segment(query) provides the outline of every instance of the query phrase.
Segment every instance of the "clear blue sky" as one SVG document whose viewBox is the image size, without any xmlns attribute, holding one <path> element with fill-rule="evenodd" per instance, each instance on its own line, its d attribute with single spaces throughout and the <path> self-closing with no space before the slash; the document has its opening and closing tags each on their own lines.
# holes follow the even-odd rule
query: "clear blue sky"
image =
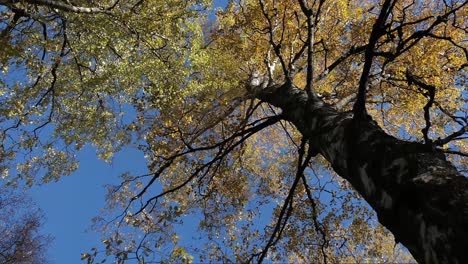
<svg viewBox="0 0 468 264">
<path fill-rule="evenodd" d="M 104 206 L 105 184 L 117 183 L 118 175 L 125 171 L 144 172 L 146 168 L 142 153 L 135 150 L 127 149 L 123 151 L 115 157 L 111 165 L 97 159 L 94 149 L 90 147 L 86 147 L 79 153 L 78 157 L 81 162 L 78 171 L 69 176 L 61 178 L 59 182 L 31 188 L 30 192 L 37 205 L 45 212 L 46 221 L 42 229 L 43 234 L 51 234 L 54 238 L 48 253 L 53 264 L 68 264 L 81 263 L 80 258 L 81 253 L 88 252 L 93 247 L 103 247 L 98 234 L 87 231 L 91 224 L 91 219 L 99 214 L 99 210 Z"/>
</svg>

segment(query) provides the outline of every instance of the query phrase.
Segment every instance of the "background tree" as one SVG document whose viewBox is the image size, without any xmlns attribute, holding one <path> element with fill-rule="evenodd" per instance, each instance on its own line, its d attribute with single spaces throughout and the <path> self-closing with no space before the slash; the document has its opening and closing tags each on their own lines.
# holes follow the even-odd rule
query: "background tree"
<svg viewBox="0 0 468 264">
<path fill-rule="evenodd" d="M 0 231 L 2 235 L 0 238 L 0 263 L 10 264 L 34 263 L 36 264 L 47 263 L 46 252 L 51 239 L 50 237 L 40 234 L 39 228 L 41 227 L 43 218 L 40 210 L 36 208 L 29 198 L 22 192 L 14 191 L 3 185 L 0 188 Z"/>
<path fill-rule="evenodd" d="M 375 210 L 379 221 L 421 262 L 463 262 L 467 257 L 463 246 L 467 244 L 468 182 L 463 173 L 466 169 L 467 95 L 465 90 L 467 61 L 466 30 L 467 3 L 463 1 L 321 1 L 278 1 L 256 0 L 229 1 L 227 7 L 212 19 L 204 1 L 101 1 L 97 4 L 85 1 L 1 1 L 2 23 L 0 62 L 3 70 L 0 113 L 2 147 L 0 154 L 4 177 L 11 181 L 25 180 L 28 185 L 55 180 L 76 170 L 75 152 L 87 144 L 95 145 L 101 158 L 111 161 L 112 155 L 124 146 L 139 147 L 148 161 L 148 175 L 123 174 L 120 186 L 109 186 L 108 212 L 123 212 L 113 221 L 95 219 L 104 231 L 105 253 L 119 259 L 190 261 L 192 253 L 200 260 L 246 262 L 268 259 L 310 262 L 374 261 L 403 262 L 409 257 L 394 247 L 391 236 L 376 220 L 362 198 Z M 177 228 L 186 219 L 197 219 L 201 243 L 184 246 Z M 82 255 L 90 262 L 95 260 L 98 250 Z"/>
</svg>

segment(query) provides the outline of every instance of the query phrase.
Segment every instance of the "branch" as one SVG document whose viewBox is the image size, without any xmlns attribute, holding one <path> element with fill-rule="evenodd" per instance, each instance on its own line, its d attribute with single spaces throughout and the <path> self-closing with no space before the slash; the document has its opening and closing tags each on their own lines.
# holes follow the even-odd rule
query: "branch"
<svg viewBox="0 0 468 264">
<path fill-rule="evenodd" d="M 357 95 L 358 94 L 354 93 L 343 98 L 334 104 L 334 107 L 338 110 L 342 110 L 347 104 L 356 99 Z"/>
<path fill-rule="evenodd" d="M 99 7 L 91 7 L 75 6 L 64 2 L 53 0 L 23 0 L 30 4 L 52 8 L 67 12 L 79 13 L 92 14 L 102 13 L 106 14 L 110 14 L 110 10 L 114 8 L 120 0 L 116 0 L 111 6 L 107 8 Z M 0 0 L 0 5 L 10 6 L 24 1 L 12 0 Z"/>
<path fill-rule="evenodd" d="M 428 133 L 431 125 L 430 118 L 430 109 L 434 103 L 435 94 L 436 88 L 435 86 L 426 84 L 421 81 L 415 76 L 407 69 L 406 72 L 406 76 L 409 86 L 413 83 L 417 85 L 428 92 L 423 94 L 429 97 L 429 101 L 428 102 L 424 107 L 424 115 L 426 126 L 421 130 L 426 144 L 429 144 L 433 141 L 429 138 Z"/>
<path fill-rule="evenodd" d="M 451 42 L 455 46 L 462 49 L 465 53 L 465 57 L 468 56 L 467 50 L 454 42 L 451 38 L 438 36 L 430 32 L 432 32 L 440 23 L 445 23 L 450 15 L 454 14 L 468 4 L 468 0 L 464 2 L 455 8 L 453 8 L 442 15 L 435 17 L 435 21 L 431 24 L 425 29 L 421 29 L 420 30 L 421 26 L 416 26 L 417 30 L 415 32 L 405 39 L 403 39 L 403 32 L 405 27 L 408 26 L 412 27 L 417 24 L 422 23 L 434 17 L 430 16 L 419 19 L 418 20 L 405 23 L 401 23 L 398 27 L 388 30 L 387 34 L 391 35 L 396 31 L 399 37 L 399 42 L 394 52 L 380 52 L 375 55 L 381 56 L 386 58 L 384 65 L 388 64 L 403 53 L 407 51 L 419 43 L 419 41 L 425 37 L 429 37 L 446 40 Z M 466 67 L 467 64 L 463 64 L 461 68 Z"/>
<path fill-rule="evenodd" d="M 365 46 L 360 46 L 358 47 L 352 46 L 349 51 L 344 54 L 339 58 L 333 62 L 330 66 L 326 67 L 326 68 L 322 73 L 318 75 L 316 81 L 319 81 L 325 78 L 328 73 L 333 70 L 341 63 L 353 55 L 358 54 L 366 50 L 366 49 L 368 45 L 363 45 Z"/>
<path fill-rule="evenodd" d="M 281 53 L 281 41 L 278 45 L 275 41 L 274 38 L 275 27 L 272 22 L 270 17 L 267 12 L 265 5 L 262 0 L 258 0 L 262 11 L 263 16 L 264 16 L 268 23 L 268 27 L 269 39 L 270 44 L 273 48 L 273 49 L 281 64 L 284 76 L 288 79 L 290 75 L 289 75 L 287 67 L 283 57 Z"/>
<path fill-rule="evenodd" d="M 306 191 L 307 196 L 311 204 L 312 210 L 312 217 L 315 229 L 315 231 L 321 234 L 323 240 L 321 246 L 322 255 L 323 255 L 324 264 L 327 264 L 327 256 L 325 250 L 325 249 L 328 245 L 328 242 L 326 238 L 326 234 L 325 231 L 319 223 L 318 221 L 318 217 L 317 206 L 315 201 L 312 196 L 311 192 L 304 174 L 302 174 L 301 178 Z M 311 150 L 310 148 L 309 151 Z"/>
<path fill-rule="evenodd" d="M 51 109 L 48 116 L 47 120 L 43 123 L 35 128 L 32 132 L 34 133 L 34 137 L 37 138 L 37 131 L 42 128 L 51 123 L 53 114 L 55 109 L 55 86 L 57 79 L 57 70 L 63 58 L 67 55 L 69 51 L 65 51 L 68 44 L 68 40 L 66 32 L 66 21 L 62 19 L 62 24 L 63 40 L 60 53 L 56 60 L 51 68 L 52 79 L 51 83 L 49 87 L 44 94 L 40 96 L 39 100 L 35 103 L 33 107 L 37 107 L 40 106 L 47 96 L 51 93 Z M 13 129 L 17 129 L 22 123 L 22 118 L 20 118 L 15 124 L 3 130 L 3 139 L 9 130 Z M 33 19 L 41 24 L 43 28 L 43 35 L 45 40 L 47 40 L 47 29 L 44 23 L 40 21 L 33 18 Z M 43 77 L 41 72 L 37 77 L 34 83 L 30 89 L 36 87 Z M 44 45 L 43 53 L 41 59 L 42 62 L 45 58 L 46 52 L 46 48 Z M 31 109 L 22 115 L 23 118 L 31 114 Z M 27 17 L 31 17 L 29 14 Z"/>
<path fill-rule="evenodd" d="M 373 61 L 374 55 L 374 49 L 376 45 L 378 40 L 381 36 L 385 34 L 385 24 L 388 17 L 396 1 L 392 3 L 392 0 L 385 0 L 382 7 L 379 15 L 375 23 L 374 23 L 372 31 L 369 38 L 369 43 L 366 48 L 365 53 L 365 60 L 362 72 L 360 79 L 359 84 L 357 99 L 354 105 L 353 110 L 355 118 L 359 118 L 366 115 L 366 110 L 365 104 L 366 98 L 366 90 L 369 76 Z"/>
<path fill-rule="evenodd" d="M 429 101 L 424 107 L 424 115 L 426 122 L 426 127 L 422 129 L 423 135 L 426 143 L 431 143 L 431 141 L 428 137 L 428 132 L 431 125 L 430 119 L 430 115 L 429 111 L 433 104 L 437 104 L 434 100 L 436 87 L 432 85 L 429 85 L 423 82 L 416 77 L 407 70 L 406 75 L 407 80 L 410 85 L 413 83 L 417 85 L 421 88 L 429 92 L 423 95 L 429 96 Z M 462 128 L 443 139 L 438 139 L 433 143 L 438 146 L 442 146 L 459 137 L 468 132 L 468 125 L 462 125 Z M 444 110 L 439 107 L 442 111 Z"/>
<path fill-rule="evenodd" d="M 112 3 L 111 8 L 93 7 L 87 7 L 75 6 L 61 2 L 56 1 L 52 0 L 27 0 L 29 3 L 34 4 L 42 5 L 61 10 L 61 11 L 79 13 L 92 14 L 101 13 L 110 14 L 110 9 L 115 6 L 118 2 L 118 0 L 113 4 Z"/>
<path fill-rule="evenodd" d="M 439 36 L 429 32 L 427 35 L 429 37 L 437 39 L 444 40 L 449 42 L 456 47 L 460 49 L 464 52 L 465 58 L 467 61 L 468 59 L 468 49 L 456 43 L 451 37 L 443 36 Z M 463 68 L 466 63 L 465 64 L 460 67 Z"/>
<path fill-rule="evenodd" d="M 10 32 L 14 29 L 17 23 L 21 17 L 30 17 L 30 14 L 25 11 L 26 10 L 15 8 L 11 8 L 12 13 L 13 11 L 13 16 L 5 28 L 3 28 L 0 34 L 0 39 L 6 39 L 6 38 Z"/>
<path fill-rule="evenodd" d="M 449 150 L 443 150 L 444 153 L 451 154 L 459 155 L 461 156 L 468 157 L 468 153 L 463 152 L 454 150 L 447 149 Z"/>
<path fill-rule="evenodd" d="M 202 171 L 208 168 L 228 154 L 235 148 L 256 133 L 263 129 L 272 125 L 281 120 L 282 116 L 278 115 L 269 118 L 265 121 L 251 128 L 235 133 L 227 139 L 213 145 L 205 147 L 193 148 L 186 151 L 177 153 L 167 159 L 167 160 L 153 175 L 151 179 L 138 194 L 132 197 L 125 211 L 129 208 L 132 202 L 142 197 L 150 187 L 160 176 L 163 172 L 173 164 L 178 157 L 199 151 L 215 149 L 215 148 L 219 147 L 220 149 L 215 157 L 200 167 L 196 168 L 189 178 L 179 185 L 147 200 L 145 204 L 133 215 L 135 215 L 141 212 L 153 201 L 169 193 L 175 192 L 187 184 Z M 232 141 L 239 136 L 242 138 L 225 149 L 224 150 L 224 145 Z"/>
<path fill-rule="evenodd" d="M 314 48 L 315 28 L 317 25 L 319 16 L 324 0 L 320 0 L 318 6 L 317 12 L 314 14 L 312 8 L 308 8 L 305 0 L 299 0 L 300 7 L 303 13 L 307 19 L 307 46 L 308 50 L 307 59 L 307 68 L 306 85 L 305 89 L 310 100 L 314 102 L 319 100 L 318 97 L 313 88 L 314 70 L 314 56 L 313 58 Z M 315 0 L 313 4 L 315 4 Z M 315 18 L 313 21 L 313 17 Z"/>
<path fill-rule="evenodd" d="M 278 220 L 271 236 L 269 240 L 263 250 L 258 254 L 253 255 L 252 257 L 259 255 L 258 263 L 262 263 L 267 254 L 270 247 L 274 245 L 278 242 L 290 216 L 292 212 L 293 197 L 296 188 L 299 181 L 304 175 L 304 170 L 308 165 L 315 152 L 311 150 L 309 144 L 309 150 L 307 155 L 305 159 L 304 158 L 305 146 L 307 142 L 307 138 L 303 138 L 300 147 L 298 151 L 299 156 L 298 159 L 298 164 L 295 179 L 283 204 Z"/>
<path fill-rule="evenodd" d="M 450 135 L 443 139 L 439 139 L 434 142 L 437 146 L 442 146 L 450 142 L 451 141 L 456 139 L 464 134 L 468 132 L 468 125 L 465 125 L 459 130 Z"/>
</svg>

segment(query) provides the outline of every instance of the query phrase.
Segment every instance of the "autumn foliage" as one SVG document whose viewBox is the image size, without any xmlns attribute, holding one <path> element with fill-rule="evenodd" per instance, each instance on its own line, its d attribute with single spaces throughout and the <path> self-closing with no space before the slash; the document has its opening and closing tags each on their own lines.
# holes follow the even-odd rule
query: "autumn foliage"
<svg viewBox="0 0 468 264">
<path fill-rule="evenodd" d="M 108 186 L 106 216 L 95 218 L 95 224 L 103 233 L 103 247 L 82 254 L 82 259 L 91 263 L 107 257 L 119 260 L 186 262 L 195 261 L 240 262 L 269 260 L 310 263 L 379 262 L 414 262 L 409 252 L 395 242 L 390 232 L 380 225 L 373 211 L 347 181 L 337 175 L 321 155 L 303 162 L 306 141 L 296 127 L 281 115 L 281 110 L 259 99 L 258 89 L 287 83 L 307 91 L 310 98 L 324 102 L 340 112 L 369 115 L 387 133 L 401 139 L 429 144 L 438 152 L 445 153 L 460 172 L 468 170 L 466 70 L 468 55 L 466 39 L 468 10 L 466 1 L 396 0 L 391 1 L 259 0 L 228 1 L 225 8 L 212 8 L 208 1 L 157 0 L 103 1 L 0 1 L 0 129 L 0 174 L 9 185 L 21 180 L 30 186 L 57 180 L 78 170 L 77 152 L 87 145 L 95 146 L 98 157 L 111 163 L 115 154 L 130 146 L 139 149 L 147 160 L 148 174 L 138 175 L 131 172 L 121 175 L 121 185 Z"/>
</svg>

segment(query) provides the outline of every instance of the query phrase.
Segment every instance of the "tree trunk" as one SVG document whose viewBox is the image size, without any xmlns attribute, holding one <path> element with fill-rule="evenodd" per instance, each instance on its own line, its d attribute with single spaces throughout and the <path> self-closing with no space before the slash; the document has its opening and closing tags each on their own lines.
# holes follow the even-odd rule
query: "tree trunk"
<svg viewBox="0 0 468 264">
<path fill-rule="evenodd" d="M 360 120 L 353 119 L 352 113 L 341 113 L 320 101 L 308 102 L 306 92 L 287 84 L 253 91 L 257 98 L 282 109 L 286 119 L 293 123 L 302 134 L 309 139 L 310 145 L 314 148 L 330 162 L 335 172 L 348 181 L 374 209 L 377 213 L 379 222 L 392 232 L 396 240 L 406 246 L 419 263 L 468 263 L 468 178 L 464 177 L 446 158 L 444 154 L 428 145 L 400 140 L 387 134 L 368 116 Z"/>
</svg>

